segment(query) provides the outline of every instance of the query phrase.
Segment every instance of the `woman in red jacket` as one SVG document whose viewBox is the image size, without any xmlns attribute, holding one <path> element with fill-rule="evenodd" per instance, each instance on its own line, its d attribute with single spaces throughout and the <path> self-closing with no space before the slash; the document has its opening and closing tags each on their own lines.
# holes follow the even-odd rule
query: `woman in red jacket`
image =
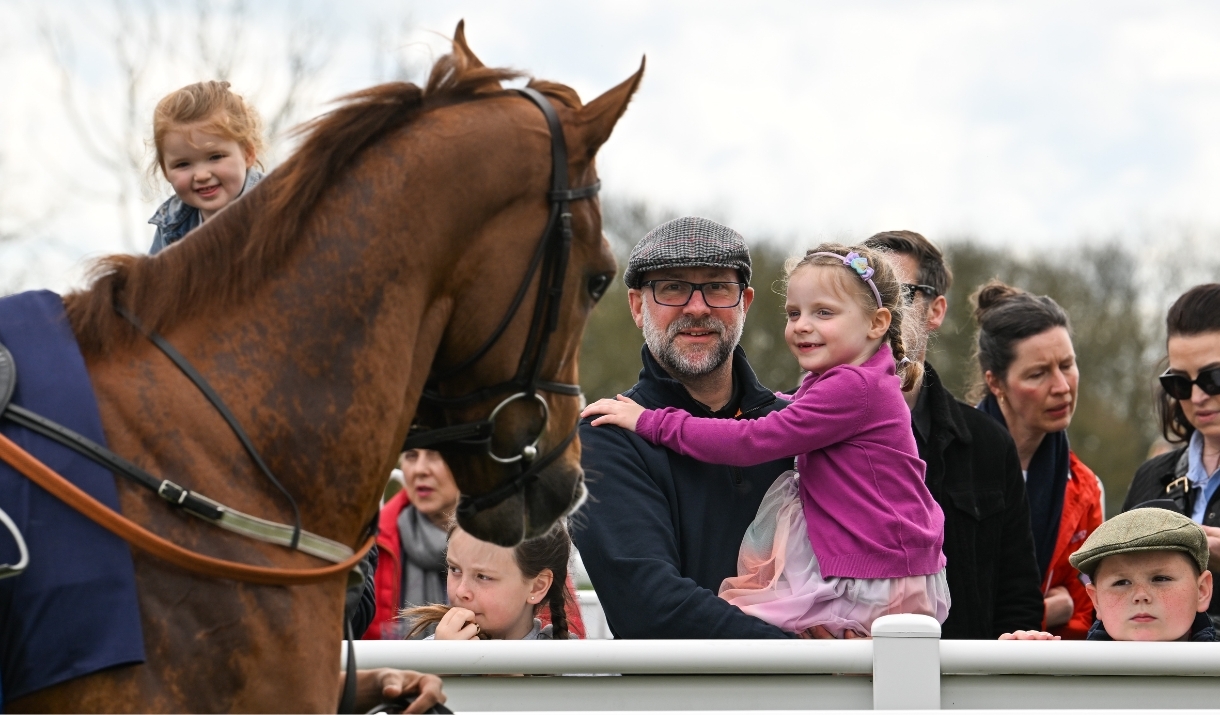
<svg viewBox="0 0 1220 715">
<path fill-rule="evenodd" d="M 1079 377 L 1067 314 L 1048 296 L 1036 296 L 993 280 L 976 292 L 977 355 L 983 380 L 980 408 L 1008 428 L 1016 444 L 1029 498 L 1035 552 L 1043 584 L 1045 611 L 1043 629 L 1067 639 L 1083 639 L 1094 620 L 1092 605 L 1084 587 L 1083 577 L 1067 560 L 1102 522 L 1102 492 L 1098 477 L 1071 452 L 1066 432 L 1076 407 Z"/>
<path fill-rule="evenodd" d="M 383 506 L 379 516 L 378 557 L 374 581 L 376 596 L 376 612 L 364 639 L 396 639 L 405 636 L 405 626 L 395 618 L 399 610 L 407 606 L 446 602 L 446 576 L 445 547 L 447 539 L 447 525 L 458 503 L 460 494 L 452 473 L 438 451 L 421 449 L 405 451 L 399 458 L 405 487 Z"/>
</svg>

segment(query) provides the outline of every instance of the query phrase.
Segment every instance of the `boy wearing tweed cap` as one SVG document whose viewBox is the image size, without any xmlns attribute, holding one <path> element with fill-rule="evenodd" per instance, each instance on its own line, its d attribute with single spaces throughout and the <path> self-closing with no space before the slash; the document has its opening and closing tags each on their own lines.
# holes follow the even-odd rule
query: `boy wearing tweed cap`
<svg viewBox="0 0 1220 715">
<path fill-rule="evenodd" d="M 1206 612 L 1212 597 L 1212 574 L 1207 568 L 1209 555 L 1207 541 L 1202 529 L 1187 517 L 1170 510 L 1152 507 L 1134 509 L 1103 523 L 1070 558 L 1072 564 L 1091 580 L 1085 587 L 1096 609 L 1097 619 L 1086 638 L 1090 640 L 1157 641 L 1216 641 L 1217 634 Z M 1043 632 L 1020 631 L 1000 638 L 1025 640 L 1058 639 Z"/>
</svg>

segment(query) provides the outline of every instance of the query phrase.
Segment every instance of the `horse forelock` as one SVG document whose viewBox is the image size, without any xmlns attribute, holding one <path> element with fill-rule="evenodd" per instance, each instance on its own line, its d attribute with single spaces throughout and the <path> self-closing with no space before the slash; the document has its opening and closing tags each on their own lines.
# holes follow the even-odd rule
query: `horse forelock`
<svg viewBox="0 0 1220 715">
<path fill-rule="evenodd" d="M 326 188 L 334 184 L 364 151 L 432 109 L 507 92 L 501 83 L 524 76 L 517 69 L 484 67 L 458 49 L 436 61 L 423 88 L 405 81 L 382 84 L 341 97 L 337 108 L 301 126 L 297 131 L 304 138 L 299 149 L 247 195 L 218 214 L 183 242 L 156 256 L 115 255 L 99 259 L 90 270 L 90 286 L 65 297 L 68 314 L 84 354 L 103 354 L 134 339 L 137 334 L 114 312 L 114 304 L 126 305 L 149 329 L 164 333 L 176 323 L 212 310 L 225 310 L 247 297 L 288 261 Z M 573 110 L 581 107 L 580 99 L 572 89 L 554 82 L 534 80 L 528 84 Z"/>
</svg>

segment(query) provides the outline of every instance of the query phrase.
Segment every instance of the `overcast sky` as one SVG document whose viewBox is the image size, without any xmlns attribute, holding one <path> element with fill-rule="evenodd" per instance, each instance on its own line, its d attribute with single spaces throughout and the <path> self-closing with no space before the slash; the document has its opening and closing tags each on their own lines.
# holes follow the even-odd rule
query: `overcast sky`
<svg viewBox="0 0 1220 715">
<path fill-rule="evenodd" d="M 455 0 L 409 3 L 364 0 L 350 3 L 304 3 L 296 13 L 320 17 L 333 38 L 332 60 L 315 85 L 304 114 L 320 112 L 323 100 L 386 76 L 389 60 L 379 64 L 374 28 L 409 26 L 393 43 L 417 66 L 441 52 L 458 19 L 465 18 L 470 45 L 487 64 L 513 66 L 575 87 L 587 101 L 632 74 L 645 54 L 649 60 L 641 91 L 598 158 L 606 194 L 642 199 L 688 213 L 713 212 L 748 234 L 806 242 L 826 237 L 859 239 L 881 229 L 910 228 L 942 240 L 966 235 L 1034 250 L 1110 236 L 1143 242 L 1188 228 L 1210 234 L 1220 223 L 1220 58 L 1220 4 L 1200 2 L 839 2 L 770 3 L 519 0 L 511 3 Z M 122 248 L 103 174 L 72 142 L 55 89 L 57 82 L 36 35 L 39 4 L 0 0 L 0 68 L 8 80 L 0 120 L 0 229 L 36 222 L 38 245 L 0 248 L 0 279 L 12 283 L 17 261 L 54 288 L 78 280 L 81 258 Z M 251 33 L 268 33 L 286 23 L 282 4 L 257 5 Z M 83 65 L 99 113 L 108 87 L 104 62 Z M 187 67 L 162 72 L 166 90 L 196 79 Z M 74 11 L 85 3 L 53 2 L 63 23 L 86 23 Z M 67 174 L 83 181 L 93 191 L 63 190 Z M 131 210 L 146 219 L 159 196 Z"/>
</svg>

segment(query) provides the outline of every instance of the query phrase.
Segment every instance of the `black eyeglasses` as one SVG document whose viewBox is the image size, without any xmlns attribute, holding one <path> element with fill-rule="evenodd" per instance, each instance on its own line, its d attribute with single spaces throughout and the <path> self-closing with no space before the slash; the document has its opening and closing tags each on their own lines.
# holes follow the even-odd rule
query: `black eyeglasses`
<svg viewBox="0 0 1220 715">
<path fill-rule="evenodd" d="M 695 291 L 699 291 L 709 308 L 730 308 L 738 305 L 748 284 L 740 282 L 718 282 L 696 283 L 671 279 L 649 280 L 643 284 L 651 288 L 655 302 L 661 305 L 672 307 L 680 307 L 688 304 Z"/>
<path fill-rule="evenodd" d="M 936 298 L 940 293 L 935 287 L 924 284 L 906 284 L 902 284 L 904 299 L 908 304 L 913 302 L 916 293 L 921 292 L 925 294 L 929 300 Z"/>
<path fill-rule="evenodd" d="M 1214 396 L 1220 394 L 1220 366 L 1201 370 L 1196 378 L 1192 380 L 1185 376 L 1167 371 L 1159 377 L 1160 384 L 1170 397 L 1180 400 L 1187 400 L 1191 398 L 1193 385 L 1197 384 L 1204 393 Z"/>
</svg>

